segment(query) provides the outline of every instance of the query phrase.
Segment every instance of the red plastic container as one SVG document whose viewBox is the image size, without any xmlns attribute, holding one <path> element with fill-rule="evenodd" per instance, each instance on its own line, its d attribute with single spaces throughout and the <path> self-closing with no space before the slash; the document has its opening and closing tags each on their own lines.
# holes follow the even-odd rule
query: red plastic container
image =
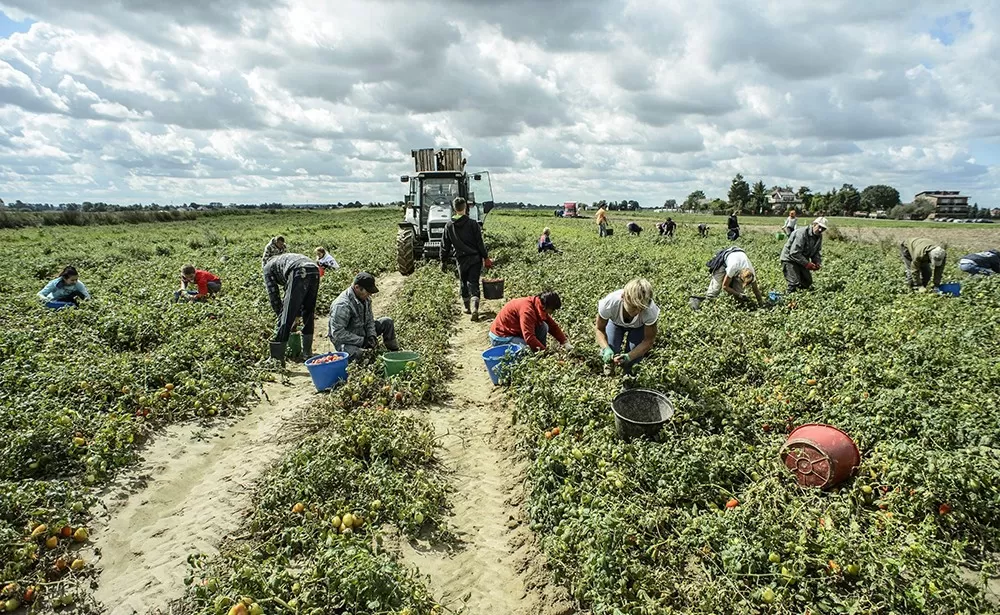
<svg viewBox="0 0 1000 615">
<path fill-rule="evenodd" d="M 847 479 L 852 475 L 860 463 L 860 452 L 853 440 L 845 433 L 833 426 L 821 424 L 806 424 L 797 428 L 790 433 L 780 452 L 783 463 L 795 476 L 800 486 L 827 489 L 833 487 Z"/>
</svg>

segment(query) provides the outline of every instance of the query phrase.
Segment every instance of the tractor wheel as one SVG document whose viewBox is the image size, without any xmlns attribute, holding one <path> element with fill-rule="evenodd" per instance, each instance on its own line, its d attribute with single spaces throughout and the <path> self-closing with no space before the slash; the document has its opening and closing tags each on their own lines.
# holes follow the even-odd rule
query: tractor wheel
<svg viewBox="0 0 1000 615">
<path fill-rule="evenodd" d="M 406 226 L 399 229 L 397 236 L 397 266 L 399 273 L 405 276 L 413 273 L 415 268 L 414 249 L 414 231 L 412 227 Z"/>
</svg>

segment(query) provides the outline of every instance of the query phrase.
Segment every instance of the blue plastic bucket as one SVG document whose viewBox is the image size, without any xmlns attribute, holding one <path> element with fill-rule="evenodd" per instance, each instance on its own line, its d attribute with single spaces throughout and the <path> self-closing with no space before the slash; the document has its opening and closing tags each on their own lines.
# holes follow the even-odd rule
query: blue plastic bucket
<svg viewBox="0 0 1000 615">
<path fill-rule="evenodd" d="M 947 283 L 946 284 L 942 284 L 938 287 L 939 293 L 946 294 L 957 297 L 960 296 L 960 283 Z"/>
<path fill-rule="evenodd" d="M 72 307 L 76 307 L 76 304 L 72 302 L 56 301 L 49 301 L 44 305 L 48 308 L 55 310 L 59 310 L 68 308 Z"/>
<path fill-rule="evenodd" d="M 499 385 L 500 365 L 515 360 L 516 356 L 524 350 L 524 347 L 519 344 L 505 344 L 490 348 L 483 352 L 482 356 L 491 380 L 494 385 Z"/>
<path fill-rule="evenodd" d="M 768 299 L 772 304 L 776 304 L 780 302 L 782 298 L 782 296 L 779 292 L 775 291 L 770 291 L 768 294 Z"/>
<path fill-rule="evenodd" d="M 334 352 L 315 356 L 310 358 L 304 363 L 308 370 L 315 386 L 318 392 L 322 392 L 332 388 L 336 385 L 347 380 L 348 357 L 348 353 L 344 352 Z M 341 360 L 325 363 L 318 363 L 318 360 L 329 356 L 340 356 Z"/>
</svg>

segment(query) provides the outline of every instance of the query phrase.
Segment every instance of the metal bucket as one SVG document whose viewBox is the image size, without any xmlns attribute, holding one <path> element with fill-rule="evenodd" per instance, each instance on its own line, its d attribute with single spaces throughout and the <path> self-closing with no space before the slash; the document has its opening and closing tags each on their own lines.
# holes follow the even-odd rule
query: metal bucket
<svg viewBox="0 0 1000 615">
<path fill-rule="evenodd" d="M 634 389 L 620 392 L 612 401 L 611 405 L 615 418 L 616 429 L 619 436 L 626 441 L 639 437 L 654 439 L 662 427 L 674 415 L 674 409 L 671 403 L 665 395 L 656 391 L 645 389 Z"/>
<path fill-rule="evenodd" d="M 801 486 L 827 489 L 839 484 L 851 476 L 860 463 L 860 453 L 855 443 L 847 434 L 833 426 L 822 424 L 807 424 L 799 427 L 791 432 L 779 453 L 785 466 L 795 475 L 797 481 Z"/>
</svg>

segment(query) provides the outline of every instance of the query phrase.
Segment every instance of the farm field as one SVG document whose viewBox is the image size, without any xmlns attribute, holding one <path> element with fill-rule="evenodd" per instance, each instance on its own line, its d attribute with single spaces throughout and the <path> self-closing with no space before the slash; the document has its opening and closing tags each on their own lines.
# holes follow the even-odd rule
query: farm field
<svg viewBox="0 0 1000 615">
<path fill-rule="evenodd" d="M 643 237 L 597 238 L 592 219 L 566 220 L 497 211 L 487 221 L 487 241 L 509 298 L 555 288 L 565 305 L 555 316 L 577 346 L 572 353 L 542 353 L 518 364 L 509 387 L 491 391 L 493 409 L 506 417 L 528 488 L 520 514 L 538 543 L 553 583 L 566 589 L 577 611 L 596 613 L 985 613 L 998 609 L 986 584 L 1000 562 L 1000 360 L 1000 280 L 969 279 L 955 267 L 961 252 L 951 248 L 945 278 L 963 281 L 961 299 L 905 292 L 901 264 L 891 245 L 828 240 L 815 288 L 769 310 L 747 311 L 723 299 L 692 313 L 686 299 L 707 287 L 706 261 L 726 243 L 721 231 L 702 241 L 685 226 L 672 242 L 658 240 L 651 223 Z M 3 230 L 0 283 L 0 413 L 4 415 L 0 492 L 3 572 L 4 596 L 42 613 L 70 595 L 80 611 L 115 612 L 89 598 L 96 572 L 85 554 L 79 570 L 64 570 L 89 544 L 62 536 L 62 527 L 87 528 L 103 489 L 139 460 L 144 441 L 169 424 L 196 421 L 210 431 L 258 401 L 262 384 L 279 376 L 264 361 L 272 320 L 261 280 L 259 255 L 268 238 L 281 232 L 296 252 L 326 244 L 343 267 L 322 280 L 318 316 L 360 268 L 381 275 L 393 268 L 396 211 L 278 213 L 132 226 Z M 405 280 L 388 303 L 404 346 L 422 353 L 422 363 L 404 375 L 386 379 L 379 364 L 352 367 L 349 384 L 317 399 L 305 422 L 287 427 L 302 436 L 255 485 L 237 537 L 221 538 L 218 556 L 192 556 L 188 587 L 170 609 L 183 613 L 439 613 L 460 611 L 462 600 L 442 600 L 439 585 L 388 544 L 394 539 L 481 548 L 462 536 L 454 475 L 444 467 L 454 445 L 435 429 L 440 409 L 462 382 L 484 377 L 482 364 L 456 360 L 449 343 L 459 331 L 454 277 L 427 265 Z M 592 329 L 597 300 L 637 275 L 651 279 L 661 312 L 658 346 L 639 369 L 639 385 L 667 393 L 678 411 L 656 442 L 623 443 L 616 438 L 610 404 L 622 380 L 602 376 Z M 788 428 L 810 422 L 832 423 L 852 435 L 863 452 L 858 475 L 828 494 L 799 488 L 777 458 Z M 52 312 L 37 305 L 33 294 L 67 263 L 76 265 L 96 300 L 76 311 Z M 171 305 L 179 268 L 188 261 L 221 275 L 225 294 L 207 305 Z M 773 231 L 750 231 L 739 242 L 756 264 L 763 291 L 784 289 Z M 563 254 L 537 255 L 534 241 L 546 225 Z M 486 344 L 489 319 L 461 330 Z M 466 446 L 494 446 L 478 438 Z"/>
</svg>

